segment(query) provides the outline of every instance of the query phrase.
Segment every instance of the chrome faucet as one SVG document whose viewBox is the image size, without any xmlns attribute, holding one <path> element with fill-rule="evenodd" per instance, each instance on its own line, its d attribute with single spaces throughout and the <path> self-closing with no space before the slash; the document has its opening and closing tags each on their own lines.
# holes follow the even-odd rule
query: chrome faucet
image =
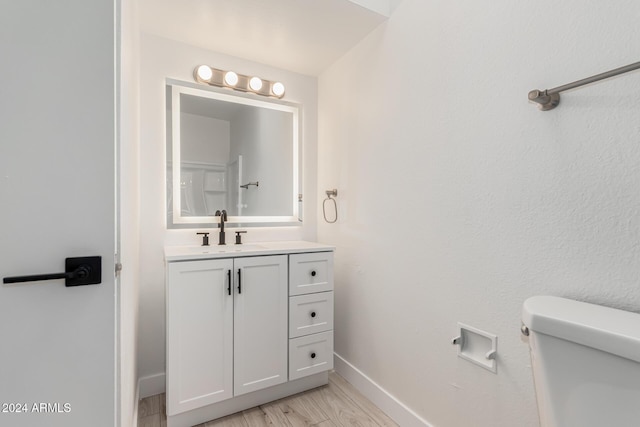
<svg viewBox="0 0 640 427">
<path fill-rule="evenodd" d="M 224 224 L 227 219 L 227 214 L 226 210 L 218 210 L 215 212 L 215 216 L 219 216 L 220 218 L 220 224 L 219 241 L 218 245 L 226 245 L 225 238 Z"/>
</svg>

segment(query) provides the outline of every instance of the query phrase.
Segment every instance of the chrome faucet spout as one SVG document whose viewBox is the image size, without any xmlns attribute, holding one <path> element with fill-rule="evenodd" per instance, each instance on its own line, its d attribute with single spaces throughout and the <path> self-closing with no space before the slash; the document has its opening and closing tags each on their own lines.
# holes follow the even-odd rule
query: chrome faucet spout
<svg viewBox="0 0 640 427">
<path fill-rule="evenodd" d="M 220 221 L 219 225 L 220 229 L 219 236 L 219 245 L 226 245 L 225 238 L 224 224 L 227 219 L 227 214 L 226 210 L 218 210 L 215 212 L 215 216 L 219 216 L 220 217 Z"/>
</svg>

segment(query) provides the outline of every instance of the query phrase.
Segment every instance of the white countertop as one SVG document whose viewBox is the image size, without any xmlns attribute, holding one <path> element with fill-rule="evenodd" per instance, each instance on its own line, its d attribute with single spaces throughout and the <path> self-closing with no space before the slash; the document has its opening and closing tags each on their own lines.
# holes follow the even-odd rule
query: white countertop
<svg viewBox="0 0 640 427">
<path fill-rule="evenodd" d="M 259 242 L 236 245 L 235 244 L 202 246 L 166 246 L 164 251 L 166 262 L 190 260 L 238 257 L 249 256 L 270 255 L 294 253 L 318 252 L 333 251 L 336 247 L 329 245 L 304 241 L 278 241 L 274 242 Z"/>
</svg>

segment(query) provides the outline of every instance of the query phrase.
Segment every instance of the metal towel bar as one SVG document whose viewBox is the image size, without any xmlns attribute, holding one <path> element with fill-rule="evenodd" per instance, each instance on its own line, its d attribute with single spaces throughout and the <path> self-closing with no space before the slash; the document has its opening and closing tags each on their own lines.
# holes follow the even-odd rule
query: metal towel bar
<svg viewBox="0 0 640 427">
<path fill-rule="evenodd" d="M 533 102 L 538 104 L 538 108 L 543 111 L 551 110 L 559 104 L 560 100 L 560 92 L 586 85 L 595 82 L 622 74 L 639 69 L 640 69 L 640 61 L 632 64 L 602 73 L 551 89 L 547 89 L 543 91 L 537 90 L 533 90 L 528 93 L 528 99 Z"/>
</svg>

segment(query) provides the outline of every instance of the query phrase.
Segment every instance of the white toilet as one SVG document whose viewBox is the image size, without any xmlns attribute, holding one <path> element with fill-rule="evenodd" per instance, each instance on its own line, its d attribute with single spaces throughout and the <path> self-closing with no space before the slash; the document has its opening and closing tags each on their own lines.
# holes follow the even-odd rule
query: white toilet
<svg viewBox="0 0 640 427">
<path fill-rule="evenodd" d="M 529 342 L 538 407 L 542 427 L 640 427 L 640 314 L 610 308 L 551 296 L 535 296 L 524 301 L 522 317 L 524 335 L 529 334 Z"/>
</svg>

